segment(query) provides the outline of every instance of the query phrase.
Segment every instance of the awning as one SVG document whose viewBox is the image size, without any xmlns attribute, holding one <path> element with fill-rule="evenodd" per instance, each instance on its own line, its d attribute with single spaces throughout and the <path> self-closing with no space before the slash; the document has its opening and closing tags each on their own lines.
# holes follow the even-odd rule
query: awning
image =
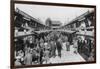
<svg viewBox="0 0 100 69">
<path fill-rule="evenodd" d="M 16 33 L 14 37 L 16 38 L 20 37 L 24 37 L 32 35 L 34 35 L 38 36 L 38 33 L 34 32 L 25 32 L 27 33 L 23 32 L 18 32 L 17 35 Z"/>
<path fill-rule="evenodd" d="M 46 30 L 36 31 L 34 32 L 40 33 L 44 33 L 52 31 L 57 31 L 69 33 L 73 33 L 77 31 L 66 30 L 62 29 L 64 30 L 60 29 L 57 29 L 59 30 Z"/>
<path fill-rule="evenodd" d="M 85 31 L 87 32 L 82 31 L 81 32 L 77 32 L 76 34 L 81 36 L 85 36 L 94 37 L 94 33 L 91 31 Z"/>
</svg>

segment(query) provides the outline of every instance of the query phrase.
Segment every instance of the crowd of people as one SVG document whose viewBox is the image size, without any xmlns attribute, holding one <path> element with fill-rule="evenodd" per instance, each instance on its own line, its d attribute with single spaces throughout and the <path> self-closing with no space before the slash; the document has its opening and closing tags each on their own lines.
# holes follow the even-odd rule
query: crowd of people
<svg viewBox="0 0 100 69">
<path fill-rule="evenodd" d="M 52 62 L 48 62 L 49 59 L 50 61 L 50 58 L 58 56 L 60 59 L 62 56 L 61 52 L 63 49 L 63 44 L 64 42 L 66 46 L 65 50 L 66 48 L 66 51 L 70 51 L 70 48 L 71 44 L 68 40 L 68 36 L 63 35 L 60 33 L 50 32 L 52 33 L 50 33 L 46 36 L 39 38 L 35 38 L 35 36 L 33 35 L 27 36 L 20 38 L 16 38 L 15 41 L 15 65 L 27 65 L 42 64 L 52 64 Z M 88 40 L 86 41 L 87 40 L 83 40 L 79 37 L 75 37 L 74 39 L 73 37 L 73 41 L 72 44 L 74 49 L 75 49 L 73 53 L 77 54 L 79 51 L 79 53 L 83 53 L 85 48 L 84 47 L 88 46 L 86 47 L 90 46 L 90 44 Z M 94 53 L 93 49 L 94 50 L 93 48 L 91 49 L 92 51 L 89 50 L 89 52 L 92 52 L 89 56 L 89 60 L 93 59 L 93 51 Z M 93 47 L 92 45 L 91 47 Z"/>
</svg>

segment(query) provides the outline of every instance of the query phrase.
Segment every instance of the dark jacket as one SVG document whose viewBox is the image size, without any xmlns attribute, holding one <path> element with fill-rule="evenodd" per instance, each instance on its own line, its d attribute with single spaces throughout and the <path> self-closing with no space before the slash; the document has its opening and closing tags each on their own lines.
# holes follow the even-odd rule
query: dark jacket
<svg viewBox="0 0 100 69">
<path fill-rule="evenodd" d="M 61 44 L 58 40 L 56 43 L 57 47 L 57 50 L 61 50 L 62 48 Z"/>
</svg>

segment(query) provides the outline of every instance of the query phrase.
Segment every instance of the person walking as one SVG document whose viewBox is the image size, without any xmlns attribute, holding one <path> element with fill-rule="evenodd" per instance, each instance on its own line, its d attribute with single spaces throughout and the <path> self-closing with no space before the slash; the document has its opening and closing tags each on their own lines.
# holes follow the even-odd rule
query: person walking
<svg viewBox="0 0 100 69">
<path fill-rule="evenodd" d="M 39 43 L 40 47 L 40 63 L 41 65 L 43 61 L 42 57 L 43 59 L 44 47 L 44 43 L 43 41 L 42 43 L 40 39 L 40 44 Z"/>
<path fill-rule="evenodd" d="M 78 39 L 78 52 L 81 53 L 82 53 L 82 40 L 80 36 Z"/>
<path fill-rule="evenodd" d="M 66 51 L 70 51 L 70 44 L 68 40 L 68 37 L 65 38 L 66 44 Z"/>
<path fill-rule="evenodd" d="M 77 43 L 77 39 L 75 39 L 77 38 L 73 39 L 73 43 L 74 53 L 77 54 L 78 44 Z"/>
<path fill-rule="evenodd" d="M 51 56 L 54 57 L 56 56 L 56 45 L 54 41 L 51 41 Z"/>
<path fill-rule="evenodd" d="M 62 46 L 59 38 L 56 43 L 57 47 L 58 55 L 61 59 L 61 54 Z"/>
</svg>

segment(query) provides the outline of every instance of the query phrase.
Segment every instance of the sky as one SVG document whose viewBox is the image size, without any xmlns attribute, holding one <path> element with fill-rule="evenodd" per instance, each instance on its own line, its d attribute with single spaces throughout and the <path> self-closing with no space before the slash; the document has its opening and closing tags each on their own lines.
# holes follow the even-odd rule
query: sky
<svg viewBox="0 0 100 69">
<path fill-rule="evenodd" d="M 80 7 L 82 8 L 78 7 L 65 7 L 53 6 L 39 5 L 25 4 L 15 4 L 15 9 L 18 8 L 28 14 L 37 19 L 40 19 L 42 23 L 46 24 L 45 23 L 45 21 L 47 18 L 51 18 L 50 19 L 55 21 L 59 21 L 63 24 L 62 25 L 66 24 L 78 16 L 79 16 L 84 13 L 88 11 L 95 10 L 92 8 L 84 8 Z"/>
</svg>

